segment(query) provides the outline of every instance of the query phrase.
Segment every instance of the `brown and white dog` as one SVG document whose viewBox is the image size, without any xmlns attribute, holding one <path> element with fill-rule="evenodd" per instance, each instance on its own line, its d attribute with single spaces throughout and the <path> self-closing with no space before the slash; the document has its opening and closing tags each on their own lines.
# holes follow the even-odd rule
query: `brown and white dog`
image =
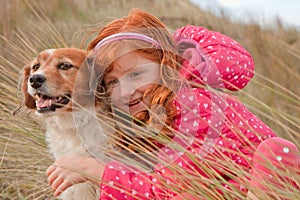
<svg viewBox="0 0 300 200">
<path fill-rule="evenodd" d="M 87 59 L 87 52 L 85 51 L 73 48 L 62 48 L 60 49 L 51 49 L 42 51 L 34 60 L 23 69 L 22 91 L 24 96 L 24 104 L 27 108 L 35 110 L 37 117 L 45 123 L 46 133 L 46 140 L 48 144 L 50 152 L 56 159 L 62 156 L 70 154 L 76 154 L 94 156 L 100 159 L 104 159 L 105 155 L 105 145 L 107 141 L 107 137 L 104 133 L 108 128 L 108 124 L 101 123 L 95 113 L 102 110 L 101 103 L 95 104 L 93 96 L 93 88 L 91 81 L 95 81 L 94 72 L 91 73 L 92 68 L 88 64 Z M 61 195 L 61 199 L 99 199 L 99 190 L 91 183 L 87 182 L 72 186 Z"/>
</svg>

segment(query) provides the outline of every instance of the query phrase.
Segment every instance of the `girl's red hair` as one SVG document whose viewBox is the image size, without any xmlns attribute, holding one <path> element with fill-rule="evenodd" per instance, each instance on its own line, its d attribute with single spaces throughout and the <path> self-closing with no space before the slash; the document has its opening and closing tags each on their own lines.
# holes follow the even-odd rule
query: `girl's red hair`
<svg viewBox="0 0 300 200">
<path fill-rule="evenodd" d="M 176 114 L 176 110 L 173 106 L 173 101 L 175 97 L 174 93 L 178 88 L 178 72 L 179 66 L 177 62 L 178 58 L 177 50 L 173 40 L 173 38 L 167 27 L 156 17 L 140 9 L 133 9 L 127 16 L 113 21 L 102 28 L 97 36 L 88 46 L 88 51 L 93 51 L 97 44 L 103 39 L 116 33 L 129 32 L 139 33 L 152 38 L 160 44 L 160 48 L 155 48 L 152 44 L 147 44 L 145 49 L 145 41 L 123 41 L 113 42 L 101 48 L 96 54 L 96 63 L 103 63 L 99 65 L 102 67 L 105 65 L 109 67 L 105 69 L 103 77 L 109 71 L 113 70 L 115 56 L 113 52 L 118 50 L 120 46 L 125 44 L 133 47 L 134 51 L 142 56 L 161 64 L 161 74 L 162 84 L 149 87 L 143 96 L 150 100 L 150 108 L 159 105 L 164 107 L 167 117 L 164 128 L 160 131 L 166 133 L 171 133 L 170 128 L 174 128 L 172 123 Z M 133 117 L 137 119 L 137 120 L 147 124 L 153 125 L 157 120 L 153 119 L 153 115 L 149 114 L 149 112 L 142 112 Z M 105 85 L 101 80 L 98 87 L 100 94 L 105 94 Z M 123 136 L 120 140 L 124 140 Z"/>
</svg>

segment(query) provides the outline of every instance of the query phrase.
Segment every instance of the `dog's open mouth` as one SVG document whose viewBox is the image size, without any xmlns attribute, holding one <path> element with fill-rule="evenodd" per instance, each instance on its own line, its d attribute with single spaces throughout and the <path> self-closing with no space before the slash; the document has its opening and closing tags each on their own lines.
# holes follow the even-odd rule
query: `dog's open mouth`
<svg viewBox="0 0 300 200">
<path fill-rule="evenodd" d="M 36 99 L 36 107 L 38 112 L 41 113 L 45 112 L 54 111 L 58 108 L 62 108 L 63 107 L 67 104 L 69 103 L 71 96 L 70 94 L 66 94 L 61 96 L 53 97 L 48 96 L 40 93 L 38 93 L 35 95 Z"/>
</svg>

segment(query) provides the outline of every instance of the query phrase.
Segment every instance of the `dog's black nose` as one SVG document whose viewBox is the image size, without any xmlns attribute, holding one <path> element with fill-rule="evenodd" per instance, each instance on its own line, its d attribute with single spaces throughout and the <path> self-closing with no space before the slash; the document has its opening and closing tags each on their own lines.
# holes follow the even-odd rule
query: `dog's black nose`
<svg viewBox="0 0 300 200">
<path fill-rule="evenodd" d="M 40 74 L 34 74 L 36 75 L 32 75 L 29 79 L 29 82 L 32 87 L 36 89 L 41 87 L 46 80 L 46 77 Z"/>
</svg>

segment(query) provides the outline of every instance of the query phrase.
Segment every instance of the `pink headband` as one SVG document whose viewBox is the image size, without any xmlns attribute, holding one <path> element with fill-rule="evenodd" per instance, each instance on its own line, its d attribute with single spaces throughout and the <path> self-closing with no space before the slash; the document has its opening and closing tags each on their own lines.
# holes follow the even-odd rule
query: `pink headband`
<svg viewBox="0 0 300 200">
<path fill-rule="evenodd" d="M 147 42 L 151 44 L 152 44 L 158 48 L 160 47 L 160 45 L 157 41 L 150 37 L 142 34 L 131 32 L 121 32 L 123 33 L 119 33 L 111 35 L 105 38 L 98 42 L 94 49 L 95 51 L 99 50 L 102 46 L 110 42 L 126 39 L 135 40 L 139 40 Z"/>
</svg>

